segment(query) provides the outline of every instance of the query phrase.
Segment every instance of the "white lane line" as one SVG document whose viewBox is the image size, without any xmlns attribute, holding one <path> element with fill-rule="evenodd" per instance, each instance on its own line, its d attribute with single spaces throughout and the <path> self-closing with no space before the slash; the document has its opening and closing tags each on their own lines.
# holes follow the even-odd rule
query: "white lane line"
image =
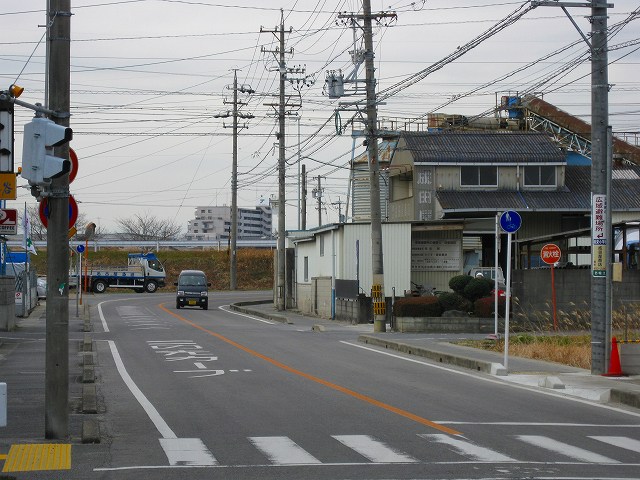
<svg viewBox="0 0 640 480">
<path fill-rule="evenodd" d="M 103 331 L 106 333 L 110 332 L 110 330 L 107 324 L 106 319 L 103 313 L 102 308 L 102 304 L 107 302 L 100 302 L 98 305 L 98 311 L 101 322 L 103 327 Z"/>
<path fill-rule="evenodd" d="M 128 373 L 120 356 L 114 341 L 108 339 L 108 343 L 117 368 L 123 380 L 133 395 L 143 408 L 163 438 L 177 438 L 176 434 L 171 429 L 160 415 L 156 409 L 137 386 Z"/>
<path fill-rule="evenodd" d="M 513 459 L 512 458 L 487 448 L 478 446 L 470 442 L 456 438 L 443 434 L 418 434 L 419 437 L 445 444 L 451 447 L 460 454 L 475 461 L 488 462 L 517 462 Z"/>
<path fill-rule="evenodd" d="M 278 436 L 272 437 L 249 437 L 249 439 L 273 464 L 282 465 L 303 465 L 320 464 L 321 462 L 287 437 Z"/>
<path fill-rule="evenodd" d="M 633 439 L 628 437 L 614 436 L 590 436 L 588 437 L 614 446 L 625 449 L 640 453 L 640 440 Z"/>
<path fill-rule="evenodd" d="M 426 362 L 380 350 L 374 348 L 345 341 L 340 341 L 340 343 L 379 354 L 388 356 L 405 361 L 420 364 L 431 368 L 438 369 L 459 375 L 475 378 L 477 380 L 504 386 L 538 393 L 544 395 L 560 398 L 574 402 L 629 415 L 636 417 L 640 417 L 640 413 L 630 411 L 608 405 L 596 403 L 581 398 L 568 396 L 564 394 L 547 391 L 537 388 L 525 385 L 518 384 L 507 381 L 497 380 L 493 378 L 480 375 L 442 366 L 437 364 Z M 438 421 L 438 423 L 448 423 L 445 421 Z"/>
<path fill-rule="evenodd" d="M 545 436 L 527 435 L 519 435 L 515 438 L 530 444 L 553 452 L 558 454 L 567 456 L 580 461 L 591 463 L 605 463 L 616 464 L 620 462 L 599 454 L 555 440 Z"/>
<path fill-rule="evenodd" d="M 223 306 L 219 306 L 218 308 L 223 311 L 232 314 L 248 318 L 253 320 L 272 325 L 276 323 L 276 322 L 271 321 L 250 315 L 235 311 L 228 308 L 228 304 Z"/>
<path fill-rule="evenodd" d="M 108 343 L 118 371 L 126 385 L 145 411 L 152 422 L 162 437 L 160 443 L 167 456 L 170 465 L 198 465 L 209 466 L 217 464 L 215 457 L 208 451 L 200 439 L 188 438 L 178 438 L 161 416 L 157 410 L 142 392 L 129 375 L 120 356 L 114 341 L 109 340 Z"/>
<path fill-rule="evenodd" d="M 361 455 L 375 463 L 415 463 L 419 461 L 404 453 L 394 449 L 375 439 L 368 435 L 333 435 L 332 437 L 348 447 L 356 451 Z"/>
<path fill-rule="evenodd" d="M 212 466 L 218 463 L 214 456 L 210 453 L 200 438 L 165 438 L 159 441 L 166 454 L 171 466 Z"/>
</svg>

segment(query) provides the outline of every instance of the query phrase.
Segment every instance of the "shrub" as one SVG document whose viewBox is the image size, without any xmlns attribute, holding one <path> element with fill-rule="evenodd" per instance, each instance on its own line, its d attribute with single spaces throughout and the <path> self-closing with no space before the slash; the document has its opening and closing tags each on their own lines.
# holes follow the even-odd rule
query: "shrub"
<svg viewBox="0 0 640 480">
<path fill-rule="evenodd" d="M 485 278 L 471 278 L 471 279 L 464 288 L 463 294 L 465 298 L 466 298 L 473 302 L 481 298 L 488 296 L 493 288 L 493 283 L 489 280 Z"/>
<path fill-rule="evenodd" d="M 437 317 L 442 315 L 442 308 L 436 296 L 421 296 L 419 297 L 406 297 L 397 299 L 393 307 L 393 312 L 395 316 L 402 317 Z"/>
<path fill-rule="evenodd" d="M 463 293 L 465 288 L 469 282 L 474 278 L 468 275 L 459 275 L 452 277 L 449 281 L 449 288 L 455 292 L 461 294 Z"/>
<path fill-rule="evenodd" d="M 446 292 L 438 295 L 439 302 L 442 307 L 443 311 L 453 310 L 457 310 L 466 312 L 470 312 L 473 308 L 473 304 L 469 300 L 465 298 L 461 295 L 457 293 Z"/>
<path fill-rule="evenodd" d="M 474 315 L 477 317 L 483 317 L 485 318 L 494 316 L 494 300 L 495 302 L 493 295 L 488 297 L 484 297 L 477 300 L 473 303 L 474 309 Z M 504 297 L 498 297 L 498 309 L 499 315 L 504 317 L 505 313 L 505 305 L 506 305 Z"/>
</svg>

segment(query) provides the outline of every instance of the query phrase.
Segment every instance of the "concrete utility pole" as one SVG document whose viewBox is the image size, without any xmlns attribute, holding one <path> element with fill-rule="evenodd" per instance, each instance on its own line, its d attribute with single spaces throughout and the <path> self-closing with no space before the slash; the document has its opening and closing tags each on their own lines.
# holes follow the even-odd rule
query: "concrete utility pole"
<svg viewBox="0 0 640 480">
<path fill-rule="evenodd" d="M 65 174 L 51 181 L 51 195 L 48 199 L 47 261 L 46 346 L 45 385 L 45 437 L 49 439 L 64 439 L 68 437 L 69 412 L 68 405 L 69 370 L 68 332 L 69 320 L 68 285 L 69 263 L 68 241 L 69 223 L 69 175 Z M 47 78 L 49 94 L 48 109 L 60 112 L 70 112 L 70 32 L 71 4 L 70 0 L 49 0 L 47 12 L 47 33 L 48 61 Z M 65 143 L 54 151 L 55 156 L 69 159 L 69 145 Z M 69 116 L 54 119 L 57 124 L 69 127 Z"/>
<path fill-rule="evenodd" d="M 377 119 L 376 88 L 373 41 L 372 36 L 372 20 L 370 0 L 363 0 L 365 56 L 366 86 L 366 108 L 367 116 L 365 132 L 367 136 L 370 177 L 371 234 L 373 287 L 372 295 L 374 303 L 374 332 L 386 332 L 386 311 L 384 307 L 384 278 L 382 233 L 379 176 L 379 165 L 377 135 Z"/>
<path fill-rule="evenodd" d="M 612 247 L 613 243 L 611 224 L 612 206 L 607 186 L 610 181 L 612 168 L 611 161 L 608 157 L 608 80 L 607 5 L 606 0 L 593 0 L 592 4 L 591 29 L 592 108 L 592 165 L 591 172 L 592 194 L 592 203 L 598 198 L 605 198 L 602 216 L 592 204 L 592 279 L 591 283 L 592 321 L 591 329 L 592 335 L 592 374 L 602 374 L 608 372 L 608 360 L 609 356 L 611 320 L 610 316 Z M 604 219 L 604 233 L 598 225 Z M 598 262 L 598 258 L 605 259 Z M 603 233 L 603 238 L 598 240 Z M 600 275 L 596 276 L 599 270 Z"/>
<path fill-rule="evenodd" d="M 287 68 L 285 61 L 285 53 L 294 53 L 291 49 L 285 52 L 285 34 L 292 31 L 285 32 L 284 23 L 284 16 L 281 9 L 281 22 L 279 27 L 271 31 L 261 28 L 260 32 L 270 32 L 275 34 L 279 42 L 279 48 L 270 52 L 277 56 L 279 77 L 279 101 L 277 106 L 279 130 L 277 134 L 279 155 L 278 164 L 278 227 L 277 250 L 277 297 L 276 308 L 281 311 L 286 309 L 286 257 L 285 244 L 286 228 L 285 221 L 286 197 L 285 170 L 286 166 L 285 157 L 285 116 L 293 113 L 286 108 L 299 108 L 300 105 L 288 104 L 285 92 L 285 82 L 289 73 L 303 73 L 305 69 L 295 68 Z M 269 52 L 262 47 L 262 52 Z"/>
<path fill-rule="evenodd" d="M 301 217 L 301 230 L 306 231 L 306 199 L 307 195 L 306 174 L 306 165 L 303 164 L 301 167 L 302 168 L 301 179 L 302 183 L 301 192 L 301 213 L 300 211 Z"/>
<path fill-rule="evenodd" d="M 318 207 L 317 205 L 318 213 L 318 227 L 322 227 L 322 193 L 321 180 L 321 176 L 317 176 L 318 184 L 316 191 L 315 189 L 315 194 L 317 201 Z"/>
<path fill-rule="evenodd" d="M 286 309 L 285 292 L 286 268 L 285 234 L 286 230 L 285 223 L 286 199 L 285 176 L 285 90 L 286 71 L 285 54 L 284 19 L 282 15 L 280 27 L 279 70 L 279 108 L 278 112 L 279 128 L 278 136 L 279 144 L 278 177 L 279 192 L 278 217 L 278 229 L 277 250 L 278 254 L 277 295 L 277 308 L 280 312 Z"/>
<path fill-rule="evenodd" d="M 238 118 L 248 119 L 253 117 L 253 115 L 240 113 L 238 108 L 246 104 L 246 102 L 241 102 L 238 98 L 238 92 L 250 94 L 255 92 L 250 87 L 243 85 L 238 88 L 237 79 L 237 70 L 234 68 L 234 81 L 232 89 L 233 91 L 233 110 L 232 114 L 233 120 L 233 154 L 232 169 L 231 188 L 232 192 L 231 213 L 230 246 L 230 290 L 237 290 L 237 247 L 238 225 L 237 186 L 237 146 L 238 130 L 244 128 L 248 128 L 246 125 L 238 126 Z M 224 114 L 215 115 L 214 117 L 223 118 L 230 117 L 228 112 Z"/>
<path fill-rule="evenodd" d="M 611 321 L 611 270 L 613 238 L 611 221 L 612 207 L 609 186 L 611 182 L 612 162 L 609 153 L 609 136 L 608 93 L 610 86 L 608 82 L 608 70 L 607 9 L 614 6 L 604 0 L 594 0 L 586 3 L 577 3 L 550 1 L 534 1 L 531 6 L 548 6 L 561 7 L 591 49 L 591 139 L 592 147 L 591 170 L 592 201 L 591 223 L 592 242 L 591 246 L 592 260 L 591 298 L 592 374 L 603 374 L 607 372 L 610 349 Z M 579 29 L 567 11 L 566 7 L 591 7 L 591 37 L 590 41 Z"/>
</svg>

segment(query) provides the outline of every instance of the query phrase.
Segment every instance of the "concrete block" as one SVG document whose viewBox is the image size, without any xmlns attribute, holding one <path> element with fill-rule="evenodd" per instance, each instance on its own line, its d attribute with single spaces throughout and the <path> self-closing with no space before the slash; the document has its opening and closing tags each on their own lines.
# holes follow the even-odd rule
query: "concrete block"
<svg viewBox="0 0 640 480">
<path fill-rule="evenodd" d="M 496 376 L 507 376 L 508 374 L 507 370 L 502 364 L 498 363 L 491 363 L 491 367 L 490 374 Z"/>
<path fill-rule="evenodd" d="M 93 365 L 86 365 L 83 367 L 83 371 L 82 382 L 85 383 L 94 383 L 95 381 L 95 370 Z"/>
<path fill-rule="evenodd" d="M 97 399 L 96 384 L 84 384 L 82 391 L 82 412 L 85 413 L 93 414 L 97 413 Z"/>
<path fill-rule="evenodd" d="M 540 379 L 538 384 L 541 387 L 553 389 L 563 389 L 566 387 L 563 383 L 558 377 L 554 376 L 547 376 Z"/>
<path fill-rule="evenodd" d="M 325 327 L 324 325 L 316 324 L 317 325 L 313 325 L 312 330 L 313 331 L 319 332 L 323 332 L 325 331 Z"/>
<path fill-rule="evenodd" d="M 82 444 L 96 443 L 100 443 L 99 425 L 96 420 L 84 420 L 82 426 Z"/>
<path fill-rule="evenodd" d="M 640 343 L 635 342 L 623 343 L 621 341 L 619 345 L 620 349 L 620 359 L 622 372 L 627 375 L 636 375 L 640 374 Z"/>
</svg>

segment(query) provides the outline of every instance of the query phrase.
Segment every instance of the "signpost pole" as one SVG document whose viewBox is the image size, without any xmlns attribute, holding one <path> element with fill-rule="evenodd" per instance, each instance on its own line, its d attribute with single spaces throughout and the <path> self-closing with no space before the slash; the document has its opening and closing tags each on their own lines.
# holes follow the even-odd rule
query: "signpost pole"
<svg viewBox="0 0 640 480">
<path fill-rule="evenodd" d="M 504 368 L 508 373 L 508 361 L 509 339 L 509 321 L 510 309 L 511 287 L 511 248 L 512 232 L 507 232 L 507 254 L 506 277 L 505 318 L 505 329 L 504 352 Z"/>
<path fill-rule="evenodd" d="M 504 211 L 500 218 L 500 224 L 503 230 L 507 232 L 507 254 L 506 277 L 505 318 L 505 331 L 504 354 L 504 366 L 508 374 L 508 359 L 509 337 L 509 320 L 511 297 L 511 250 L 512 234 L 518 230 L 522 223 L 521 217 L 516 211 Z"/>
<path fill-rule="evenodd" d="M 554 270 L 554 265 L 551 265 L 550 270 L 551 268 L 551 279 L 552 299 L 553 315 L 554 331 L 558 330 L 557 318 L 556 297 L 555 285 Z"/>
<path fill-rule="evenodd" d="M 500 235 L 499 230 L 499 215 L 500 214 L 496 213 L 495 220 L 495 244 L 494 261 L 495 265 L 494 276 L 494 334 L 497 339 L 498 336 L 498 274 L 499 264 L 498 260 Z"/>
</svg>

